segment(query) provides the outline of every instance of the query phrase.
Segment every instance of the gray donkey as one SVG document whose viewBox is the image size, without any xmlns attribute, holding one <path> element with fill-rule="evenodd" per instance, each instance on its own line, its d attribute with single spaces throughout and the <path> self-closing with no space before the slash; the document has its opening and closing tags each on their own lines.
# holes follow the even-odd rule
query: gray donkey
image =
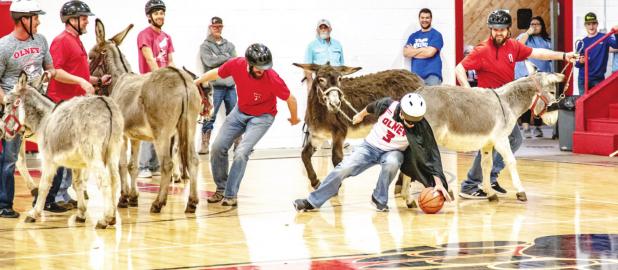
<svg viewBox="0 0 618 270">
<path fill-rule="evenodd" d="M 40 216 L 53 178 L 59 166 L 73 169 L 74 180 L 73 184 L 78 198 L 78 210 L 76 218 L 76 222 L 85 222 L 86 205 L 84 197 L 85 183 L 90 175 L 97 177 L 98 185 L 102 191 L 105 202 L 104 219 L 97 222 L 96 228 L 105 228 L 109 225 L 114 225 L 116 221 L 115 216 L 116 209 L 115 205 L 118 185 L 120 179 L 118 166 L 122 141 L 123 123 L 124 121 L 120 110 L 110 98 L 104 97 L 77 97 L 57 105 L 27 84 L 27 75 L 22 71 L 12 92 L 5 97 L 5 110 L 10 117 L 18 119 L 27 131 L 36 134 L 41 155 L 42 166 L 42 175 L 39 185 L 39 194 L 35 207 L 29 212 L 25 222 L 35 222 Z M 19 126 L 14 132 L 21 132 Z"/>
<path fill-rule="evenodd" d="M 91 49 L 89 55 L 91 62 L 90 70 L 95 75 L 99 75 L 103 72 L 109 72 L 112 76 L 111 97 L 119 106 L 124 117 L 124 140 L 122 153 L 127 153 L 127 141 L 131 142 L 131 159 L 128 163 L 126 155 L 121 155 L 120 170 L 121 182 L 121 196 L 117 206 L 121 207 L 138 206 L 138 193 L 136 181 L 138 170 L 137 163 L 140 140 L 154 142 L 156 153 L 161 165 L 162 172 L 158 196 L 152 204 L 150 209 L 150 213 L 159 213 L 167 201 L 168 187 L 171 180 L 173 164 L 172 158 L 173 136 L 177 136 L 183 174 L 188 171 L 190 180 L 190 193 L 185 212 L 194 213 L 198 204 L 197 183 L 197 169 L 198 161 L 193 139 L 195 131 L 195 123 L 201 108 L 199 92 L 189 75 L 185 72 L 172 67 L 163 68 L 144 75 L 138 75 L 133 73 L 127 61 L 118 47 L 122 42 L 133 24 L 106 41 L 104 25 L 100 20 L 96 18 L 95 27 L 97 44 Z M 129 172 L 131 178 L 127 179 Z"/>
</svg>

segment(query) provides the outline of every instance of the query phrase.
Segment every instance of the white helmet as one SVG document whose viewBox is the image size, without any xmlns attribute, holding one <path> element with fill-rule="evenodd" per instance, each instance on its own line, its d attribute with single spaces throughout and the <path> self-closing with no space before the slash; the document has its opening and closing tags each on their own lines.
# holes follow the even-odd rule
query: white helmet
<svg viewBox="0 0 618 270">
<path fill-rule="evenodd" d="M 31 0 L 16 0 L 11 3 L 10 9 L 11 15 L 16 21 L 22 17 L 28 17 L 36 15 L 42 15 L 46 14 L 41 8 L 38 2 Z"/>
<path fill-rule="evenodd" d="M 416 93 L 408 93 L 403 96 L 400 102 L 401 110 L 403 118 L 407 122 L 413 123 L 418 122 L 422 120 L 426 111 L 426 103 L 423 97 Z"/>
</svg>

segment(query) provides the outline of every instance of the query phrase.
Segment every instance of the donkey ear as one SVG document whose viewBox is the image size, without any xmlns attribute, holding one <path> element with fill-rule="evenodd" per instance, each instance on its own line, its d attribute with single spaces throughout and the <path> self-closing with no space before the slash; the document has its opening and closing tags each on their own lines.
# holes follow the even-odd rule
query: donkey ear
<svg viewBox="0 0 618 270">
<path fill-rule="evenodd" d="M 95 31 L 97 44 L 101 45 L 101 44 L 105 43 L 105 30 L 104 25 L 101 20 L 97 18 L 95 21 Z"/>
<path fill-rule="evenodd" d="M 348 75 L 356 72 L 361 69 L 363 68 L 359 67 L 355 67 L 339 66 L 341 67 L 337 67 L 336 69 L 341 72 L 342 75 Z"/>
<path fill-rule="evenodd" d="M 129 31 L 133 28 L 134 24 L 130 24 L 122 31 L 117 34 L 113 37 L 111 39 L 116 45 L 120 45 L 127 35 Z"/>
<path fill-rule="evenodd" d="M 31 85 L 36 89 L 41 89 L 43 85 L 49 81 L 49 73 L 47 72 L 42 72 L 44 73 L 31 83 Z"/>
<path fill-rule="evenodd" d="M 537 73 L 538 68 L 531 62 L 527 60 L 524 61 L 529 76 Z"/>
<path fill-rule="evenodd" d="M 197 75 L 189 70 L 184 66 L 181 68 L 191 76 L 191 78 L 195 80 L 197 77 Z"/>
<path fill-rule="evenodd" d="M 17 83 L 14 88 L 17 93 L 18 94 L 22 94 L 27 89 L 28 83 L 28 76 L 23 70 L 19 75 Z"/>
<path fill-rule="evenodd" d="M 316 72 L 320 67 L 320 65 L 314 64 L 304 64 L 294 63 L 292 64 L 303 69 L 306 71 L 312 72 Z"/>
</svg>

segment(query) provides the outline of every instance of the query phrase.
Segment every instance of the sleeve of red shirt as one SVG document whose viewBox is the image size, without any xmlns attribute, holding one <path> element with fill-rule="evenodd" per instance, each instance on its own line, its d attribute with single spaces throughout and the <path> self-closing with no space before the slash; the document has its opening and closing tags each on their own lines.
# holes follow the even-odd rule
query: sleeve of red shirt
<svg viewBox="0 0 618 270">
<path fill-rule="evenodd" d="M 278 97 L 278 98 L 282 100 L 286 100 L 288 99 L 290 95 L 290 91 L 289 89 L 283 80 L 274 72 L 270 73 L 272 74 L 271 81 L 273 85 L 273 89 L 272 90 L 274 95 Z"/>
<path fill-rule="evenodd" d="M 152 36 L 145 33 L 140 33 L 137 38 L 138 46 L 139 53 L 141 54 L 141 49 L 145 46 L 150 48 L 153 46 L 151 45 L 153 42 L 153 38 Z"/>
<path fill-rule="evenodd" d="M 515 60 L 517 62 L 526 60 L 531 54 L 533 49 L 517 41 L 512 44 L 514 44 L 516 49 L 514 50 L 518 52 L 517 56 Z"/>
<path fill-rule="evenodd" d="M 240 58 L 233 58 L 222 64 L 218 69 L 218 76 L 221 78 L 226 78 L 230 76 L 232 76 L 232 69 L 234 69 L 237 65 L 238 67 L 239 59 Z"/>
<path fill-rule="evenodd" d="M 461 61 L 462 66 L 467 70 L 481 70 L 482 68 L 482 51 L 480 46 L 477 46 L 472 52 Z"/>
<path fill-rule="evenodd" d="M 59 69 L 63 67 L 65 63 L 66 57 L 64 57 L 63 48 L 65 46 L 61 46 L 55 39 L 51 44 L 50 49 L 50 54 L 53 60 L 53 64 L 55 69 Z"/>
</svg>

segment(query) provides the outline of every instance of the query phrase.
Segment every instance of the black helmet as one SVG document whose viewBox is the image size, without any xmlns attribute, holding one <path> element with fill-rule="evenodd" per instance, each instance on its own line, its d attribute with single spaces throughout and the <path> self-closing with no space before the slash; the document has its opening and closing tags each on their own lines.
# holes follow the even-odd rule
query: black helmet
<svg viewBox="0 0 618 270">
<path fill-rule="evenodd" d="M 505 10 L 500 9 L 492 12 L 489 16 L 487 20 L 488 27 L 493 28 L 501 29 L 508 28 L 512 25 L 512 19 L 510 14 Z"/>
<path fill-rule="evenodd" d="M 271 68 L 273 64 L 272 61 L 272 55 L 269 49 L 265 45 L 258 43 L 256 43 L 249 46 L 245 52 L 245 56 L 250 66 L 254 66 L 262 70 L 266 70 Z"/>
<path fill-rule="evenodd" d="M 72 0 L 74 1 L 69 1 L 64 4 L 60 11 L 61 22 L 66 23 L 70 18 L 82 16 L 94 16 L 87 4 L 81 1 L 77 0 Z"/>
<path fill-rule="evenodd" d="M 149 15 L 156 10 L 161 10 L 165 11 L 166 9 L 165 3 L 161 0 L 150 0 L 146 3 L 145 8 L 145 14 L 148 15 Z"/>
</svg>

